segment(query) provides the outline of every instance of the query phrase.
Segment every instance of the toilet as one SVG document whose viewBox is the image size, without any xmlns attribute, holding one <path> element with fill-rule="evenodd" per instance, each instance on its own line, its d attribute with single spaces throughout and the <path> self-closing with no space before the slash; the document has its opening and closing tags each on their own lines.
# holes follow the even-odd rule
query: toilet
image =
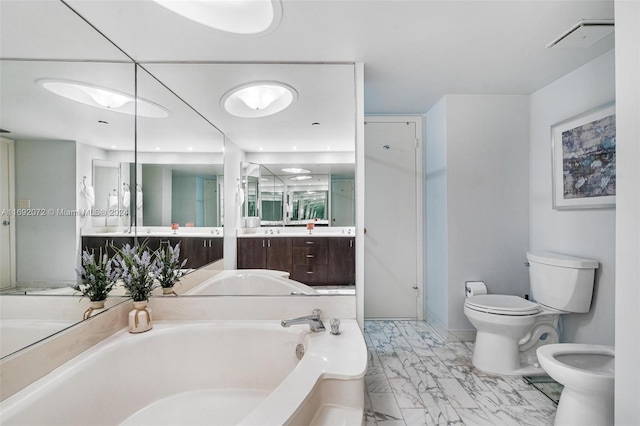
<svg viewBox="0 0 640 426">
<path fill-rule="evenodd" d="M 537 349 L 537 354 L 540 364 L 549 376 L 564 386 L 558 405 L 554 424 L 558 426 L 571 425 L 587 426 L 592 425 L 614 425 L 614 366 L 615 352 L 612 346 L 561 343 L 542 346 Z"/>
<path fill-rule="evenodd" d="M 573 313 L 587 313 L 590 309 L 593 291 L 595 271 L 598 267 L 598 261 L 548 252 L 527 252 L 532 301 L 518 296 L 491 294 L 471 296 L 465 299 L 464 313 L 477 330 L 472 363 L 477 369 L 489 373 L 503 375 L 542 375 L 546 374 L 538 361 L 536 351 L 541 346 L 558 343 L 559 339 L 557 328 L 559 315 Z"/>
</svg>

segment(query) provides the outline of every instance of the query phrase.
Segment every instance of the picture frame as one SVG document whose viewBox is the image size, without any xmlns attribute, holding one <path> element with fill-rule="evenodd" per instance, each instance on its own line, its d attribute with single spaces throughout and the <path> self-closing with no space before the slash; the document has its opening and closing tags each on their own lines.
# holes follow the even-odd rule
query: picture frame
<svg viewBox="0 0 640 426">
<path fill-rule="evenodd" d="M 616 179 L 616 156 L 615 105 L 613 102 L 555 124 L 551 126 L 553 204 L 553 209 L 584 209 L 611 208 L 615 207 Z"/>
</svg>

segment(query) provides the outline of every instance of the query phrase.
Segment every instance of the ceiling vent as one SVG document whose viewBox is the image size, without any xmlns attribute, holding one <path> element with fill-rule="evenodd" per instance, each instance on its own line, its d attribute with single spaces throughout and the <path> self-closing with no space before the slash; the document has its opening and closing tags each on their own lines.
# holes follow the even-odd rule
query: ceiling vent
<svg viewBox="0 0 640 426">
<path fill-rule="evenodd" d="M 592 45 L 614 31 L 614 20 L 610 19 L 602 20 L 580 20 L 572 27 L 546 46 L 546 48 L 586 48 Z"/>
</svg>

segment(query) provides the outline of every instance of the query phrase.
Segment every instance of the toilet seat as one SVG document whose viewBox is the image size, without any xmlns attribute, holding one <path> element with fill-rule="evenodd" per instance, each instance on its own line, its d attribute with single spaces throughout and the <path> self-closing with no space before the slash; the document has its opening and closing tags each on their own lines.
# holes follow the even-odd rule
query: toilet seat
<svg viewBox="0 0 640 426">
<path fill-rule="evenodd" d="M 465 302 L 465 306 L 476 311 L 499 315 L 514 316 L 523 316 L 536 315 L 542 311 L 539 305 L 528 300 L 522 298 L 518 296 L 490 294 L 491 295 L 481 295 L 468 297 Z"/>
</svg>

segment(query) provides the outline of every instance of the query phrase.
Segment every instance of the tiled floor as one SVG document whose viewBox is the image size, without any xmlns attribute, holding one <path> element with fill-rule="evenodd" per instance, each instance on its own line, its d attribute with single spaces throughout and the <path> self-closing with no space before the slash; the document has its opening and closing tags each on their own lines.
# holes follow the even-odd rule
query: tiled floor
<svg viewBox="0 0 640 426">
<path fill-rule="evenodd" d="M 557 406 L 537 389 L 519 377 L 501 377 L 484 374 L 474 369 L 471 363 L 473 343 L 451 342 L 446 343 L 429 325 L 420 321 L 382 321 L 366 320 L 365 325 L 365 338 L 369 352 L 369 365 L 366 377 L 365 425 L 444 425 L 448 424 L 465 425 L 552 425 Z"/>
</svg>

